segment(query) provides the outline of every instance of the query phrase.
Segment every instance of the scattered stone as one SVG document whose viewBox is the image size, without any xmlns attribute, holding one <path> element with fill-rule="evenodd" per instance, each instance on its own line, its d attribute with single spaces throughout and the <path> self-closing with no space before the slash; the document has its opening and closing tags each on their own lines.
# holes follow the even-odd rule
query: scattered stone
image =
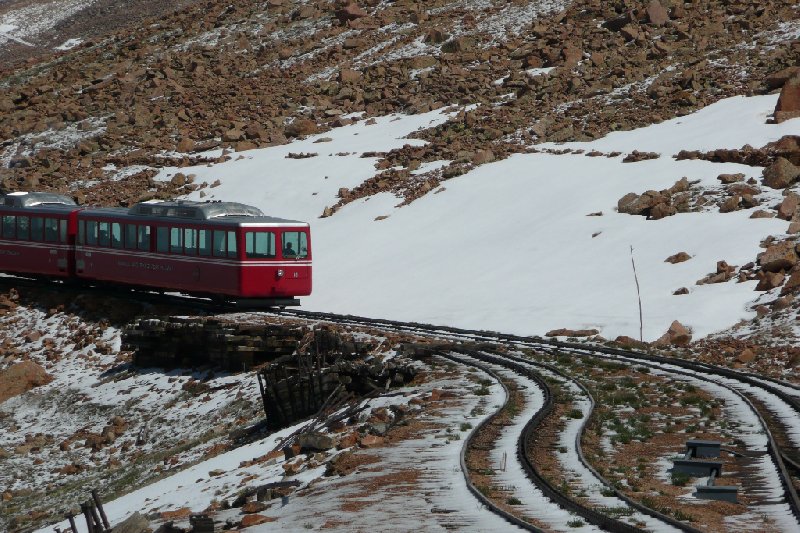
<svg viewBox="0 0 800 533">
<path fill-rule="evenodd" d="M 359 441 L 359 445 L 364 448 L 371 448 L 383 445 L 384 441 L 385 441 L 384 437 L 370 434 L 360 438 Z"/>
<path fill-rule="evenodd" d="M 330 436 L 319 432 L 305 432 L 300 434 L 299 435 L 297 441 L 302 450 L 315 450 L 322 451 L 331 449 L 335 447 L 334 439 Z"/>
<path fill-rule="evenodd" d="M 687 261 L 691 259 L 691 257 L 688 253 L 684 252 L 679 252 L 675 254 L 668 257 L 665 261 L 672 264 L 675 264 Z"/>
<path fill-rule="evenodd" d="M 774 115 L 776 122 L 780 123 L 793 118 L 800 117 L 800 72 L 794 74 L 791 78 L 787 79 L 782 89 L 776 106 Z"/>
<path fill-rule="evenodd" d="M 683 287 L 678 289 L 673 292 L 673 295 L 682 295 L 689 294 L 689 289 L 685 287 Z"/>
<path fill-rule="evenodd" d="M 137 511 L 123 521 L 117 524 L 113 528 L 113 533 L 144 533 L 150 531 L 150 525 L 148 520 Z"/>
<path fill-rule="evenodd" d="M 25 361 L 13 364 L 4 370 L 0 371 L 0 404 L 8 399 L 33 389 L 51 382 L 54 378 L 45 371 L 44 368 L 32 361 Z"/>
<path fill-rule="evenodd" d="M 745 175 L 741 173 L 734 174 L 720 174 L 717 178 L 722 184 L 726 185 L 744 181 Z"/>
<path fill-rule="evenodd" d="M 251 501 L 244 504 L 241 508 L 241 512 L 244 514 L 249 514 L 260 513 L 268 508 L 268 504 L 264 502 L 256 501 Z"/>
<path fill-rule="evenodd" d="M 800 175 L 800 169 L 784 157 L 778 157 L 775 162 L 763 170 L 763 181 L 766 186 L 776 189 L 784 189 L 796 181 Z"/>
<path fill-rule="evenodd" d="M 669 15 L 667 11 L 658 0 L 651 0 L 646 9 L 647 16 L 650 23 L 659 26 L 663 26 L 669 19 Z"/>
<path fill-rule="evenodd" d="M 752 362 L 755 358 L 755 354 L 750 348 L 745 348 L 737 357 L 738 361 L 744 364 Z"/>
<path fill-rule="evenodd" d="M 560 328 L 546 332 L 545 336 L 550 337 L 564 336 L 571 337 L 584 337 L 591 336 L 599 334 L 599 330 L 595 329 L 591 329 L 575 330 L 564 328 Z"/>
<path fill-rule="evenodd" d="M 763 252 L 758 257 L 758 262 L 762 270 L 768 272 L 777 272 L 783 270 L 790 270 L 798 261 L 798 257 L 795 248 L 795 241 L 784 241 L 771 245 Z"/>
<path fill-rule="evenodd" d="M 758 273 L 759 281 L 755 289 L 757 291 L 768 291 L 773 289 L 782 285 L 785 279 L 785 274 L 782 272 L 776 272 L 762 271 Z"/>
<path fill-rule="evenodd" d="M 659 346 L 673 345 L 674 346 L 686 346 L 691 342 L 692 336 L 691 332 L 686 326 L 682 325 L 679 321 L 675 320 L 670 326 L 664 335 L 654 342 L 654 345 Z"/>
<path fill-rule="evenodd" d="M 245 528 L 266 523 L 273 522 L 277 520 L 277 518 L 259 514 L 248 514 L 243 517 L 240 522 L 240 527 Z"/>
</svg>

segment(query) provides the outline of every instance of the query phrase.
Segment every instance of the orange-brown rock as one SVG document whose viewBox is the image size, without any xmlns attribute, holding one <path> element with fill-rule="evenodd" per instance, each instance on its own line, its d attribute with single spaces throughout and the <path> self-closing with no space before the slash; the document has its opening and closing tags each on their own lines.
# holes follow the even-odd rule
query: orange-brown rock
<svg viewBox="0 0 800 533">
<path fill-rule="evenodd" d="M 780 204 L 778 208 L 778 217 L 787 220 L 791 220 L 797 210 L 798 204 L 800 204 L 800 196 L 794 193 L 789 193 Z"/>
<path fill-rule="evenodd" d="M 759 281 L 755 289 L 757 291 L 768 291 L 782 285 L 785 279 L 785 274 L 782 272 L 759 272 Z"/>
<path fill-rule="evenodd" d="M 778 157 L 774 163 L 764 169 L 762 173 L 764 184 L 769 187 L 776 189 L 782 189 L 787 187 L 796 181 L 800 175 L 800 169 L 786 158 L 782 157 Z"/>
<path fill-rule="evenodd" d="M 384 443 L 384 437 L 370 434 L 363 437 L 359 440 L 359 446 L 366 448 L 371 448 L 375 447 L 380 446 Z"/>
<path fill-rule="evenodd" d="M 248 514 L 243 517 L 240 522 L 240 527 L 245 528 L 257 525 L 276 521 L 277 519 L 273 517 L 268 516 L 259 514 Z"/>
<path fill-rule="evenodd" d="M 738 361 L 745 364 L 751 362 L 755 359 L 755 354 L 750 348 L 745 348 L 737 357 Z"/>
<path fill-rule="evenodd" d="M 664 335 L 653 343 L 657 346 L 664 346 L 668 345 L 679 346 L 686 346 L 691 342 L 692 336 L 691 331 L 677 320 L 674 320 Z"/>
<path fill-rule="evenodd" d="M 574 337 L 581 337 L 597 335 L 600 331 L 596 329 L 591 329 L 575 330 L 564 328 L 559 329 L 555 329 L 547 332 L 544 336 L 551 337 L 561 336 Z"/>
<path fill-rule="evenodd" d="M 268 505 L 264 502 L 256 501 L 251 501 L 244 504 L 241 508 L 241 512 L 245 514 L 250 514 L 259 513 L 267 509 Z"/>
<path fill-rule="evenodd" d="M 52 382 L 54 378 L 47 373 L 44 368 L 32 361 L 24 361 L 13 365 L 0 372 L 0 404 L 8 399 L 28 391 L 39 386 Z"/>
<path fill-rule="evenodd" d="M 687 261 L 691 259 L 691 256 L 687 253 L 682 251 L 672 255 L 668 257 L 665 261 L 672 264 L 675 264 Z"/>
<path fill-rule="evenodd" d="M 192 513 L 191 509 L 187 507 L 182 507 L 175 510 L 169 511 L 164 511 L 160 513 L 161 518 L 166 521 L 173 520 L 179 520 L 184 519 L 189 517 Z"/>
<path fill-rule="evenodd" d="M 798 262 L 798 258 L 795 247 L 796 243 L 793 241 L 784 241 L 770 246 L 758 256 L 758 262 L 762 270 L 768 272 L 777 272 L 783 270 L 787 270 L 794 266 Z"/>
<path fill-rule="evenodd" d="M 775 120 L 779 123 L 793 118 L 800 117 L 800 73 L 796 73 L 793 77 L 787 80 L 783 86 L 775 110 Z"/>
</svg>

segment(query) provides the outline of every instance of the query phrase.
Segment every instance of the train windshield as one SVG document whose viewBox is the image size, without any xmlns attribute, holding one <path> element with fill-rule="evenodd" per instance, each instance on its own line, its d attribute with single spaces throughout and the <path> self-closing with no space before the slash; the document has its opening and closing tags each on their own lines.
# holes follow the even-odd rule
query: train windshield
<svg viewBox="0 0 800 533">
<path fill-rule="evenodd" d="M 284 232 L 282 236 L 282 254 L 284 258 L 305 258 L 308 254 L 307 234 L 303 232 L 290 232 Z"/>
</svg>

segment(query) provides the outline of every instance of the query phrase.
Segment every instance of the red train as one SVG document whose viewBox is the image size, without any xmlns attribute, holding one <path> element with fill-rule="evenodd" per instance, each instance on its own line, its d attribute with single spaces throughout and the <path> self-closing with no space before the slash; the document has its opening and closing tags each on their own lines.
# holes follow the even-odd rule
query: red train
<svg viewBox="0 0 800 533">
<path fill-rule="evenodd" d="M 56 194 L 31 192 L 0 195 L 0 272 L 101 283 L 112 283 L 271 306 L 299 305 L 296 297 L 310 295 L 312 286 L 312 274 L 310 228 L 307 223 L 265 216 L 258 208 L 231 202 L 152 201 L 137 204 L 130 208 L 89 208 L 77 206 L 71 198 Z"/>
</svg>

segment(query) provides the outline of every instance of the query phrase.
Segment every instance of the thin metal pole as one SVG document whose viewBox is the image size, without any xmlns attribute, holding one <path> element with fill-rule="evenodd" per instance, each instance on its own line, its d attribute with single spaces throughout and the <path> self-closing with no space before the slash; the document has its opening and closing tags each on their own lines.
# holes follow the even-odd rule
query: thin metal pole
<svg viewBox="0 0 800 533">
<path fill-rule="evenodd" d="M 643 342 L 643 324 L 642 305 L 641 300 L 640 287 L 636 270 L 633 253 L 633 245 L 630 246 L 631 259 L 637 291 L 638 304 L 639 308 L 640 330 L 640 342 Z"/>
</svg>

